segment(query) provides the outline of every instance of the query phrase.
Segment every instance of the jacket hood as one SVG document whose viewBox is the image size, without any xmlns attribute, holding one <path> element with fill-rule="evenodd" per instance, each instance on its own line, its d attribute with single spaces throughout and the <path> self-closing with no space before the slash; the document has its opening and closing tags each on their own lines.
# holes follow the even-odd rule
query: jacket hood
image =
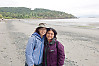
<svg viewBox="0 0 99 66">
<path fill-rule="evenodd" d="M 32 34 L 31 37 L 35 36 L 36 37 L 40 40 L 41 40 L 41 36 L 36 32 Z"/>
</svg>

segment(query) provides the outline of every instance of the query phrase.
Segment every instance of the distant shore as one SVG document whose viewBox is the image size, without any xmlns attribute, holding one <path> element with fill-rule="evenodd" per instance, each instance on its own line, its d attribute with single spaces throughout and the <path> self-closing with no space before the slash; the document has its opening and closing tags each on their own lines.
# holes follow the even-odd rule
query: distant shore
<svg viewBox="0 0 99 66">
<path fill-rule="evenodd" d="M 98 38 L 99 34 L 99 28 L 95 28 L 99 26 L 99 23 L 88 23 L 88 25 L 81 25 L 82 23 L 78 24 L 80 23 L 76 23 L 72 25 L 63 26 L 59 24 L 62 24 L 60 23 L 65 24 L 64 22 L 59 22 L 56 24 L 50 24 L 50 22 L 49 21 L 48 26 L 49 26 L 56 29 L 58 33 L 57 37 L 60 42 L 64 45 L 65 49 L 66 58 L 64 66 L 98 66 L 99 64 L 99 36 Z M 0 59 L 1 57 L 0 62 L 1 60 L 0 65 L 1 66 L 24 66 L 25 58 L 25 50 L 27 42 L 29 38 L 34 31 L 37 26 L 37 25 L 39 22 L 40 21 L 35 21 L 32 23 L 23 22 L 26 20 L 22 19 L 23 20 L 15 19 L 16 20 L 12 19 L 7 19 L 5 20 L 0 22 Z M 67 22 L 66 24 L 68 24 Z"/>
</svg>

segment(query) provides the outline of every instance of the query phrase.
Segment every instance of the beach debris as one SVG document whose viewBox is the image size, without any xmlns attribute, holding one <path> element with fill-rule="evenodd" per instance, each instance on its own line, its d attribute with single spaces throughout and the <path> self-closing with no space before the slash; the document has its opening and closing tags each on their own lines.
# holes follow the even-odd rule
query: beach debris
<svg viewBox="0 0 99 66">
<path fill-rule="evenodd" d="M 87 60 L 89 59 L 84 59 Z"/>
<path fill-rule="evenodd" d="M 4 20 L 3 17 L 2 20 Z"/>
<path fill-rule="evenodd" d="M 78 66 L 77 63 L 77 62 L 69 60 L 70 59 L 66 58 L 63 66 Z"/>
<path fill-rule="evenodd" d="M 3 52 L 2 50 L 1 52 Z"/>
</svg>

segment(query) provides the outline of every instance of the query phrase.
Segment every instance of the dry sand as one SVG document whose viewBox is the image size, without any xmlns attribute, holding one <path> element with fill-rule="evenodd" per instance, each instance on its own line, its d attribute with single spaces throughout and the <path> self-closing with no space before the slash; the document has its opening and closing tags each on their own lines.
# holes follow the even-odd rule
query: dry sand
<svg viewBox="0 0 99 66">
<path fill-rule="evenodd" d="M 92 27 L 78 26 L 74 25 L 76 26 L 62 26 L 52 25 L 48 25 L 56 29 L 58 33 L 58 36 L 57 37 L 59 41 L 63 44 L 65 48 L 65 52 L 66 56 L 65 65 L 63 66 L 98 66 L 99 64 L 99 29 L 93 28 L 94 27 L 94 26 L 98 26 L 99 28 L 99 24 L 97 24 L 93 23 L 95 24 L 90 24 Z M 24 23 L 23 20 L 6 20 L 1 22 L 0 23 L 0 66 L 24 66 L 25 58 L 25 52 L 24 54 L 25 49 L 28 39 L 35 29 L 35 27 L 38 25 L 35 23 L 31 24 L 27 23 Z"/>
</svg>

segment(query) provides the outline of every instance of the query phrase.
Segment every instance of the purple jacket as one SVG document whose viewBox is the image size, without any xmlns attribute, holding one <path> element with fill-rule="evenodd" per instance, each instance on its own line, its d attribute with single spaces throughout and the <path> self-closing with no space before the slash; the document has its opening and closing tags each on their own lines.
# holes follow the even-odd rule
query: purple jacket
<svg viewBox="0 0 99 66">
<path fill-rule="evenodd" d="M 65 58 L 64 47 L 59 41 L 58 44 L 59 45 L 56 47 L 56 41 L 58 40 L 54 39 L 49 43 L 48 43 L 46 39 L 44 44 L 46 45 L 44 45 L 43 58 L 43 66 L 63 66 Z M 57 48 L 58 47 L 58 51 Z"/>
</svg>

